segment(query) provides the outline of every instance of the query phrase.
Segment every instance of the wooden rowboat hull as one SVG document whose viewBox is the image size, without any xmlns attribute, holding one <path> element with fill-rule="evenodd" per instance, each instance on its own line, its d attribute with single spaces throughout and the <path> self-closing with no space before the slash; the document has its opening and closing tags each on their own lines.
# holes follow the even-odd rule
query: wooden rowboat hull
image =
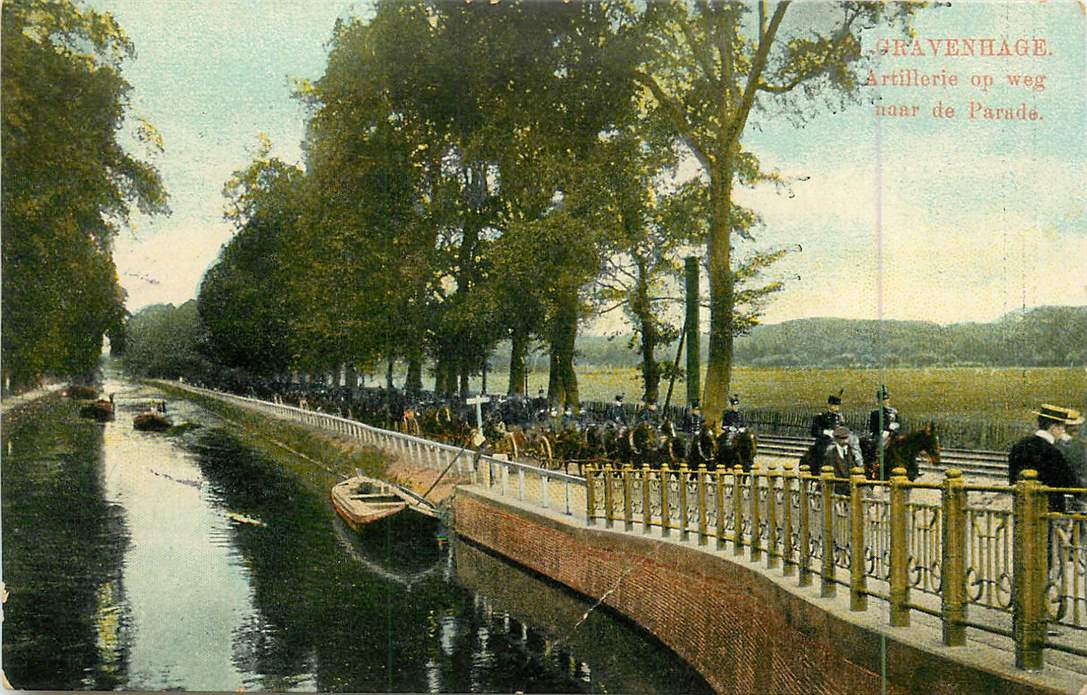
<svg viewBox="0 0 1087 695">
<path fill-rule="evenodd" d="M 386 490 L 380 481 L 355 477 L 340 483 L 333 487 L 330 494 L 331 500 L 336 511 L 349 527 L 356 532 L 360 531 L 364 526 L 397 513 L 408 507 L 407 503 L 399 499 L 386 501 L 385 498 L 393 496 L 380 494 Z M 357 492 L 361 485 L 367 485 L 380 491 L 367 499 L 361 499 Z"/>
<path fill-rule="evenodd" d="M 162 416 L 157 413 L 144 413 L 134 417 L 133 422 L 134 429 L 145 431 L 164 431 L 170 428 L 172 425 L 171 421 Z"/>
</svg>

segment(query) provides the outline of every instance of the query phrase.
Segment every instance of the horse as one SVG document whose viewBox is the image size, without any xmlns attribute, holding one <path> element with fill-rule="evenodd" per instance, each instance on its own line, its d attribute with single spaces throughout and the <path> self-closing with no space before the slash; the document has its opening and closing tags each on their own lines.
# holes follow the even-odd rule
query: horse
<svg viewBox="0 0 1087 695">
<path fill-rule="evenodd" d="M 928 456 L 931 465 L 938 465 L 940 460 L 940 445 L 934 422 L 930 422 L 923 429 L 908 433 L 893 435 L 884 450 L 884 464 L 881 478 L 879 468 L 878 447 L 874 439 L 866 438 L 866 443 L 861 449 L 865 464 L 865 473 L 867 478 L 873 480 L 879 479 L 888 480 L 892 471 L 896 468 L 900 467 L 905 469 L 909 480 L 913 481 L 920 475 L 917 456 L 923 452 Z"/>
<path fill-rule="evenodd" d="M 654 468 L 659 467 L 660 463 L 659 448 L 660 434 L 653 425 L 647 422 L 643 422 L 626 430 L 624 438 L 626 446 L 621 447 L 621 451 L 626 454 L 625 460 L 636 467 L 648 466 Z"/>
<path fill-rule="evenodd" d="M 667 458 L 671 465 L 675 466 L 687 460 L 689 447 L 686 437 L 678 433 L 671 419 L 665 418 L 662 428 L 662 434 L 664 441 L 660 450 L 663 458 Z"/>
<path fill-rule="evenodd" d="M 717 467 L 717 440 L 712 426 L 705 422 L 692 438 L 688 450 L 688 460 L 691 468 L 697 468 L 703 465 L 710 471 L 715 471 Z"/>
<path fill-rule="evenodd" d="M 753 465 L 757 449 L 757 437 L 751 430 L 744 428 L 737 429 L 729 428 L 722 431 L 716 438 L 716 464 L 729 471 L 739 464 L 745 472 L 750 471 Z"/>
</svg>

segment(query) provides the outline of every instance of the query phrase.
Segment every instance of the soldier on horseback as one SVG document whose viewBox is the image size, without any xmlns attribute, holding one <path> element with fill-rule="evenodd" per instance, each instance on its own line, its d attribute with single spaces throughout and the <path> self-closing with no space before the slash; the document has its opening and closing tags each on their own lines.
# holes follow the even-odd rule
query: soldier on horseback
<svg viewBox="0 0 1087 695">
<path fill-rule="evenodd" d="M 624 426 L 628 425 L 625 411 L 623 407 L 624 394 L 617 394 L 613 403 L 607 409 L 605 413 L 605 420 Z"/>
<path fill-rule="evenodd" d="M 815 416 L 810 429 L 811 436 L 825 444 L 830 444 L 835 428 L 844 424 L 844 417 L 840 412 L 842 400 L 841 398 L 843 391 L 840 391 L 838 395 L 829 395 L 827 401 L 827 410 Z"/>
<path fill-rule="evenodd" d="M 868 424 L 868 431 L 874 443 L 881 442 L 885 449 L 891 436 L 897 433 L 901 427 L 897 410 L 891 405 L 889 393 L 886 386 L 881 386 L 877 393 L 877 397 L 881 405 L 870 413 Z"/>
<path fill-rule="evenodd" d="M 683 424 L 683 429 L 688 433 L 692 435 L 698 435 L 702 427 L 704 420 L 700 408 L 700 402 L 696 399 L 691 401 Z"/>
<path fill-rule="evenodd" d="M 637 419 L 639 424 L 644 423 L 648 424 L 655 428 L 660 427 L 660 419 L 655 400 L 649 399 L 645 402 L 645 406 L 638 414 Z"/>
<path fill-rule="evenodd" d="M 729 397 L 729 403 L 722 415 L 721 421 L 722 427 L 733 429 L 741 429 L 745 427 L 745 420 L 743 414 L 739 410 L 740 398 L 736 393 Z"/>
</svg>

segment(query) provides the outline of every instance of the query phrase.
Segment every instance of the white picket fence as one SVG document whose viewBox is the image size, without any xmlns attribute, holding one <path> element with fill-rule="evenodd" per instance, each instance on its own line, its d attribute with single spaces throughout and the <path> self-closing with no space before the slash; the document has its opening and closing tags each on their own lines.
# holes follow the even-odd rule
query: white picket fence
<svg viewBox="0 0 1087 695">
<path fill-rule="evenodd" d="M 170 386 L 231 403 L 276 418 L 320 429 L 374 446 L 390 456 L 442 472 L 452 468 L 460 477 L 469 479 L 471 483 L 540 508 L 585 519 L 585 479 L 529 464 L 485 455 L 479 452 L 369 425 L 339 416 L 204 388 L 179 382 L 163 381 Z"/>
</svg>

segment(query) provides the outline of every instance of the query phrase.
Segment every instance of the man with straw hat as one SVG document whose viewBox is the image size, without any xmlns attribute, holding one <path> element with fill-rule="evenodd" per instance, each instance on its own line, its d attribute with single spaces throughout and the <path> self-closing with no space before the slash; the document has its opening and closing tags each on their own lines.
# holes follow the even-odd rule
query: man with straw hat
<svg viewBox="0 0 1087 695">
<path fill-rule="evenodd" d="M 1037 472 L 1039 482 L 1050 487 L 1075 487 L 1077 480 L 1070 463 L 1055 444 L 1065 437 L 1067 427 L 1081 425 L 1085 419 L 1074 409 L 1043 403 L 1038 410 L 1032 412 L 1037 418 L 1038 429 L 1034 434 L 1019 441 L 1009 450 L 1009 483 L 1016 483 L 1022 470 L 1032 469 Z M 1054 493 L 1049 496 L 1049 506 L 1051 511 L 1065 512 L 1064 494 Z"/>
</svg>

